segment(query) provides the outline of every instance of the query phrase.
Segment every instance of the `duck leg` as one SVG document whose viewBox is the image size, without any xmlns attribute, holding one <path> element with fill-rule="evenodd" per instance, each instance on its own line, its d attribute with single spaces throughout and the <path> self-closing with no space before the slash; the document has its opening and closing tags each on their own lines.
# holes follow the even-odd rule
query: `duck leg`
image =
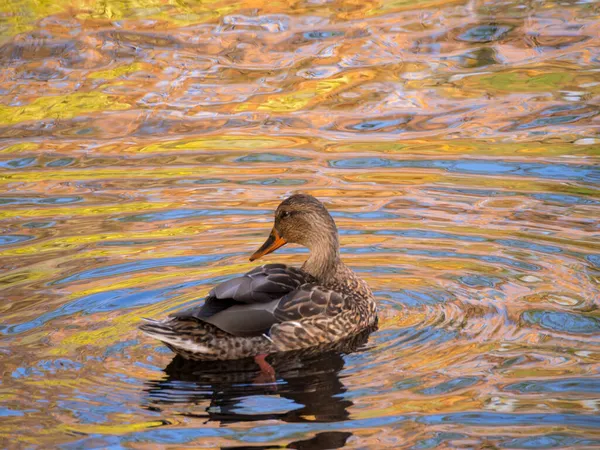
<svg viewBox="0 0 600 450">
<path fill-rule="evenodd" d="M 276 383 L 275 371 L 273 367 L 266 361 L 267 354 L 259 354 L 254 357 L 254 360 L 259 367 L 260 371 L 259 375 L 255 378 L 255 382 L 261 384 L 272 383 Z"/>
</svg>

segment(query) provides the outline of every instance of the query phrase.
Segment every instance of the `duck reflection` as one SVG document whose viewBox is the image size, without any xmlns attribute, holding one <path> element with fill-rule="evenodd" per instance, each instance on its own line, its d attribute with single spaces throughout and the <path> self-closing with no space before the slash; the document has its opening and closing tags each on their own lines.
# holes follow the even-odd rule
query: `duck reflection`
<svg viewBox="0 0 600 450">
<path fill-rule="evenodd" d="M 357 351 L 365 344 L 372 330 L 367 330 L 349 340 L 337 344 L 335 348 L 317 354 L 297 353 L 288 352 L 269 356 L 268 361 L 275 370 L 277 381 L 270 383 L 262 382 L 260 369 L 253 359 L 207 362 L 189 361 L 178 356 L 165 368 L 166 378 L 147 383 L 147 407 L 154 410 L 177 409 L 179 414 L 200 418 L 225 424 L 246 421 L 278 420 L 289 423 L 310 422 L 340 422 L 349 418 L 349 409 L 353 403 L 342 395 L 347 391 L 339 375 L 344 366 L 344 354 Z M 331 449 L 343 447 L 351 432 L 317 432 L 312 438 L 293 442 L 284 447 L 270 445 L 265 447 L 228 447 L 233 448 L 290 448 Z"/>
<path fill-rule="evenodd" d="M 348 438 L 353 434 L 349 432 L 344 432 L 332 431 L 330 432 L 322 432 L 318 433 L 312 438 L 304 440 L 298 440 L 290 443 L 284 446 L 271 445 L 259 446 L 245 446 L 223 447 L 220 450 L 254 450 L 283 449 L 316 450 L 320 450 L 335 449 L 344 447 Z"/>
</svg>

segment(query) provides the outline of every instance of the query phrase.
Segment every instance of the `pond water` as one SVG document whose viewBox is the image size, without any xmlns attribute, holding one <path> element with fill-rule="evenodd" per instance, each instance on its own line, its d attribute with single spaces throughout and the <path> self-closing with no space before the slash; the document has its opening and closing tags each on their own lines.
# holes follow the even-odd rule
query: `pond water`
<svg viewBox="0 0 600 450">
<path fill-rule="evenodd" d="M 0 445 L 4 448 L 411 448 L 600 448 L 600 439 L 600 37 L 599 1 L 332 0 L 260 1 L 81 0 L 77 2 L 4 0 L 0 5 Z M 343 259 L 372 285 L 379 305 L 379 329 L 344 351 L 311 358 L 275 357 L 276 383 L 262 382 L 254 362 L 195 364 L 174 358 L 170 350 L 136 330 L 142 316 L 157 318 L 202 299 L 211 286 L 256 266 L 247 259 L 269 233 L 273 211 L 282 198 L 296 191 L 311 193 L 327 204 L 340 227 Z M 289 245 L 265 260 L 301 264 L 307 252 Z"/>
</svg>

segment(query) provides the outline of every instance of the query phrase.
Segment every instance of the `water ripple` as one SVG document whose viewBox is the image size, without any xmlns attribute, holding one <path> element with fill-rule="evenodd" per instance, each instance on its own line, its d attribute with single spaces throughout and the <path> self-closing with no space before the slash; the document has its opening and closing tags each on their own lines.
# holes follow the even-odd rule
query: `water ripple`
<svg viewBox="0 0 600 450">
<path fill-rule="evenodd" d="M 1 4 L 3 39 L 0 45 L 0 282 L 0 349 L 3 371 L 0 440 L 20 448 L 115 448 L 144 445 L 237 448 L 519 448 L 597 448 L 600 347 L 598 307 L 600 173 L 598 169 L 599 15 L 594 1 L 555 3 L 424 1 L 258 3 L 117 1 L 75 3 L 10 1 Z M 246 259 L 268 236 L 274 209 L 282 198 L 300 189 L 324 200 L 340 229 L 343 260 L 369 282 L 379 302 L 379 329 L 318 357 L 270 355 L 277 381 L 265 382 L 253 360 L 197 365 L 177 358 L 164 346 L 137 333 L 139 317 L 159 317 L 198 303 L 213 285 L 255 267 Z M 300 265 L 307 251 L 288 244 L 270 260 Z"/>
</svg>

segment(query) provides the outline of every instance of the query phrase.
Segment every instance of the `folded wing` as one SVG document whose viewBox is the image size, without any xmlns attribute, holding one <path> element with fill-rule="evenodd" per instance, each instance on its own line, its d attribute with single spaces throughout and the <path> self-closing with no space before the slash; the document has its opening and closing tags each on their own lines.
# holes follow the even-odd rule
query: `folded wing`
<svg viewBox="0 0 600 450">
<path fill-rule="evenodd" d="M 211 290 L 202 306 L 196 307 L 175 313 L 171 316 L 176 319 L 188 320 L 192 318 L 212 324 L 222 330 L 235 336 L 254 336 L 266 333 L 273 324 L 278 322 L 282 316 L 279 311 L 279 305 L 302 286 L 313 281 L 311 276 L 298 269 L 281 264 L 268 264 L 257 268 L 240 277 L 237 277 L 220 284 Z M 288 314 L 290 310 L 291 306 L 287 306 Z M 303 302 L 297 301 L 298 305 Z"/>
</svg>

